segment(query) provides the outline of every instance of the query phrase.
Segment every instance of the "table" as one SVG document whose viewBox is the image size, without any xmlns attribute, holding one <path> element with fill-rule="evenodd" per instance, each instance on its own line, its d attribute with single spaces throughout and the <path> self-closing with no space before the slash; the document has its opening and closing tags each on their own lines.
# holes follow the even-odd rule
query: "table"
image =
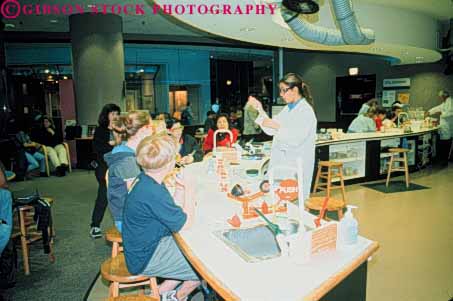
<svg viewBox="0 0 453 301">
<path fill-rule="evenodd" d="M 361 237 L 356 245 L 348 250 L 338 250 L 328 256 L 320 256 L 303 265 L 295 264 L 293 258 L 281 257 L 255 263 L 247 263 L 220 240 L 212 232 L 229 227 L 225 220 L 236 213 L 240 213 L 240 204 L 227 198 L 225 194 L 217 191 L 217 186 L 213 176 L 208 176 L 201 178 L 197 178 L 198 203 L 196 211 L 195 221 L 192 228 L 180 232 L 175 238 L 182 251 L 194 267 L 215 291 L 225 300 L 307 300 L 312 301 L 321 300 L 324 295 L 331 300 L 366 300 L 366 284 L 367 260 L 378 248 L 378 243 Z M 206 164 L 196 163 L 186 167 L 186 177 L 196 178 L 195 175 L 206 174 Z M 305 212 L 304 219 L 314 217 Z"/>
</svg>

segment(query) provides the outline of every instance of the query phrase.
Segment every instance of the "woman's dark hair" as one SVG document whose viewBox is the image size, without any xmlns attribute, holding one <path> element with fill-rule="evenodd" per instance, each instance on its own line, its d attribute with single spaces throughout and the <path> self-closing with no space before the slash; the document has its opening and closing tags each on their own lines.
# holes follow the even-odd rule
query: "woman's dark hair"
<svg viewBox="0 0 453 301">
<path fill-rule="evenodd" d="M 167 129 L 171 129 L 174 124 L 176 123 L 180 123 L 182 122 L 174 118 L 169 118 L 165 120 L 166 126 Z"/>
<path fill-rule="evenodd" d="M 217 128 L 217 123 L 219 119 L 223 117 L 226 118 L 226 119 L 228 123 L 228 129 L 232 129 L 230 127 L 229 117 L 228 114 L 222 113 L 221 113 L 217 115 L 216 118 L 214 126 L 213 131 L 215 131 L 219 128 Z"/>
<path fill-rule="evenodd" d="M 314 103 L 310 90 L 309 86 L 302 80 L 302 77 L 295 73 L 288 73 L 278 82 L 289 86 L 290 89 L 297 87 L 301 96 L 304 97 L 311 106 L 314 107 Z"/>
<path fill-rule="evenodd" d="M 109 125 L 109 119 L 108 117 L 110 112 L 118 112 L 118 115 L 121 111 L 121 110 L 119 106 L 115 104 L 106 104 L 102 109 L 100 115 L 99 113 L 98 122 L 99 126 L 107 128 Z"/>
<path fill-rule="evenodd" d="M 50 127 L 53 129 L 55 129 L 55 126 L 53 121 L 51 117 L 47 116 L 43 116 L 41 120 L 41 127 L 44 128 L 44 120 L 48 120 L 50 124 Z"/>
<path fill-rule="evenodd" d="M 379 106 L 377 107 L 376 108 L 376 115 L 384 114 L 385 115 L 387 114 L 387 110 L 384 108 Z"/>
</svg>

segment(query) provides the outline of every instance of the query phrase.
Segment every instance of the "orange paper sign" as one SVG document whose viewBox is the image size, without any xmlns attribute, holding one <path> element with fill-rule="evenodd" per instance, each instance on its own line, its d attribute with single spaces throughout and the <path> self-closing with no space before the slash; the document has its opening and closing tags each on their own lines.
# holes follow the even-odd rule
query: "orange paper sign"
<svg viewBox="0 0 453 301">
<path fill-rule="evenodd" d="M 337 223 L 333 223 L 323 227 L 313 230 L 311 242 L 311 256 L 327 251 L 332 251 L 336 250 L 337 232 Z"/>
<path fill-rule="evenodd" d="M 276 190 L 275 192 L 279 198 L 280 200 L 289 201 L 293 201 L 297 199 L 298 197 L 298 183 L 296 180 L 292 179 L 286 179 L 281 181 L 279 186 Z"/>
</svg>

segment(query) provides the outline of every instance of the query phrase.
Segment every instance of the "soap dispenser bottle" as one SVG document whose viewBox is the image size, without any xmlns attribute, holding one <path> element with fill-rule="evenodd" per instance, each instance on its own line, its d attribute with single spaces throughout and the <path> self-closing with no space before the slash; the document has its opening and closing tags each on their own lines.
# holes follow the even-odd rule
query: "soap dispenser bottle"
<svg viewBox="0 0 453 301">
<path fill-rule="evenodd" d="M 345 214 L 344 218 L 341 220 L 339 225 L 340 229 L 342 243 L 345 245 L 352 245 L 356 243 L 358 238 L 358 224 L 357 220 L 353 217 L 352 209 L 357 208 L 357 206 L 348 205 L 347 207 L 347 211 Z"/>
</svg>

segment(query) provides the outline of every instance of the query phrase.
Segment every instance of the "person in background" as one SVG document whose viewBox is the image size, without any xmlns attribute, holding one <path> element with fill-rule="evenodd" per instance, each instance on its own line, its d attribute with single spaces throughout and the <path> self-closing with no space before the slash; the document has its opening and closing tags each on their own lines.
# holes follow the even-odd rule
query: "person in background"
<svg viewBox="0 0 453 301">
<path fill-rule="evenodd" d="M 192 123 L 193 118 L 193 114 L 191 106 L 191 104 L 188 100 L 185 109 L 182 111 L 181 116 L 181 121 L 183 125 L 191 125 Z"/>
<path fill-rule="evenodd" d="M 402 112 L 403 110 L 403 106 L 400 101 L 395 101 L 392 105 L 392 112 L 394 112 L 398 117 L 398 114 Z"/>
<path fill-rule="evenodd" d="M 386 118 L 382 121 L 382 126 L 386 129 L 394 128 L 396 127 L 396 123 L 397 115 L 393 112 L 387 112 Z"/>
<path fill-rule="evenodd" d="M 371 99 L 362 105 L 361 109 L 359 110 L 358 115 L 366 114 L 369 110 L 371 108 L 376 108 L 378 105 L 378 101 L 374 98 L 372 99 Z"/>
<path fill-rule="evenodd" d="M 51 118 L 49 117 L 43 117 L 41 125 L 39 129 L 32 134 L 32 140 L 42 145 L 46 146 L 47 152 L 50 160 L 53 166 L 55 167 L 57 176 L 65 176 L 67 170 L 69 166 L 69 164 L 66 150 L 63 144 L 63 140 L 61 136 L 55 131 L 55 127 Z"/>
<path fill-rule="evenodd" d="M 204 131 L 206 134 L 209 130 L 210 129 L 215 127 L 215 125 L 216 113 L 213 111 L 208 111 L 207 113 L 207 117 L 204 124 Z"/>
<path fill-rule="evenodd" d="M 203 157 L 203 152 L 200 148 L 195 138 L 187 134 L 183 134 L 183 127 L 180 122 L 174 119 L 167 120 L 167 127 L 169 134 L 175 138 L 179 143 L 180 148 L 179 149 L 179 153 L 181 157 L 179 163 L 186 165 L 194 162 L 198 162 L 202 161 Z"/>
<path fill-rule="evenodd" d="M 40 176 L 47 176 L 46 171 L 45 161 L 45 157 L 39 150 L 41 149 L 41 145 L 35 142 L 31 141 L 30 137 L 24 131 L 20 131 L 16 134 L 16 138 L 22 145 L 25 149 L 25 155 L 28 162 L 27 172 L 30 172 L 34 170 L 39 169 L 40 173 Z"/>
<path fill-rule="evenodd" d="M 255 122 L 260 125 L 265 133 L 273 136 L 273 138 L 269 168 L 278 167 L 288 167 L 292 168 L 297 167 L 297 162 L 300 158 L 303 171 L 303 178 L 302 180 L 304 189 L 303 194 L 304 201 L 309 198 L 310 190 L 315 162 L 315 148 L 317 121 L 313 107 L 313 101 L 309 87 L 298 74 L 292 73 L 287 73 L 279 82 L 280 97 L 288 104 L 283 108 L 281 112 L 271 119 L 267 115 L 264 110 L 261 102 L 254 97 L 249 97 L 249 103 L 260 112 Z"/>
<path fill-rule="evenodd" d="M 176 180 L 176 190 L 173 198 L 163 183 L 163 179 L 174 170 L 177 147 L 177 142 L 170 136 L 153 136 L 143 140 L 137 147 L 137 161 L 143 170 L 134 183 L 132 189 L 128 195 L 124 210 L 123 232 L 122 232 L 124 251 L 127 267 L 130 273 L 137 275 L 147 275 L 166 279 L 159 287 L 159 292 L 162 296 L 161 300 L 174 301 L 186 301 L 188 295 L 200 285 L 200 280 L 180 250 L 171 234 L 190 228 L 193 222 L 195 213 L 195 202 L 193 190 L 194 185 L 186 182 L 183 173 Z"/>
<path fill-rule="evenodd" d="M 107 168 L 107 164 L 104 159 L 104 155 L 112 150 L 116 143 L 113 133 L 113 125 L 115 120 L 119 117 L 120 111 L 120 107 L 115 104 L 105 104 L 101 111 L 98 118 L 98 125 L 95 130 L 93 140 L 93 148 L 96 158 L 95 176 L 98 183 L 98 189 L 94 207 L 92 213 L 90 228 L 90 236 L 93 238 L 99 238 L 103 235 L 100 226 L 108 203 L 107 198 L 107 188 L 105 179 Z"/>
<path fill-rule="evenodd" d="M 142 111 L 131 111 L 125 116 L 121 116 L 113 125 L 114 131 L 121 135 L 123 142 L 112 149 L 112 151 L 103 156 L 108 166 L 108 184 L 107 195 L 108 203 L 115 225 L 120 232 L 122 231 L 123 209 L 127 194 L 134 180 L 140 173 L 140 169 L 136 161 L 136 150 L 138 145 L 143 139 L 152 135 L 153 131 L 152 121 L 148 112 Z"/>
<path fill-rule="evenodd" d="M 370 108 L 368 112 L 365 114 L 359 114 L 351 123 L 349 127 L 347 132 L 350 133 L 358 133 L 375 132 L 376 130 L 376 124 L 374 119 L 376 118 L 376 109 L 374 108 Z"/>
<path fill-rule="evenodd" d="M 250 139 L 254 138 L 261 133 L 261 129 L 259 125 L 255 123 L 255 121 L 259 114 L 258 110 L 256 110 L 249 100 L 245 105 L 244 110 L 244 123 L 243 134 L 242 138 L 246 141 L 250 140 Z M 251 93 L 248 98 L 250 101 L 252 97 L 258 99 L 259 99 L 257 94 L 255 93 Z"/>
<path fill-rule="evenodd" d="M 222 114 L 217 115 L 216 126 L 208 131 L 207 136 L 204 142 L 203 147 L 203 151 L 206 153 L 212 151 L 214 147 L 214 135 L 215 131 L 219 129 L 225 130 L 229 130 L 233 133 L 232 142 L 228 133 L 219 133 L 217 136 L 217 147 L 221 146 L 222 147 L 232 147 L 232 144 L 236 143 L 238 137 L 238 133 L 237 129 L 230 127 L 228 120 L 228 115 L 222 113 Z"/>
<path fill-rule="evenodd" d="M 440 140 L 439 153 L 440 161 L 442 166 L 447 166 L 449 158 L 452 140 L 453 134 L 453 108 L 452 99 L 449 92 L 445 90 L 441 90 L 438 94 L 441 104 L 430 109 L 425 115 L 431 115 L 440 114 L 439 132 L 440 136 Z"/>
<path fill-rule="evenodd" d="M 374 120 L 375 120 L 376 130 L 379 131 L 381 130 L 383 120 L 385 119 L 387 111 L 382 107 L 378 106 L 376 109 L 376 116 Z"/>
</svg>

